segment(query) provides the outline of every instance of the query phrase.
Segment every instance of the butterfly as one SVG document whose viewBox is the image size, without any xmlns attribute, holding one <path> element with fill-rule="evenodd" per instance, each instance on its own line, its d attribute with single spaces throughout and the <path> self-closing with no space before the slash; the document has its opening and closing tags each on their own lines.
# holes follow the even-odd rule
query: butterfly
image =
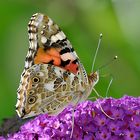
<svg viewBox="0 0 140 140">
<path fill-rule="evenodd" d="M 21 78 L 18 90 L 17 91 L 17 98 L 16 111 L 19 117 L 26 118 L 46 113 L 52 115 L 58 114 L 70 104 L 75 105 L 82 101 L 86 100 L 92 91 L 93 88 L 97 83 L 99 79 L 99 72 L 92 72 L 89 76 L 86 72 L 84 67 L 80 61 L 78 56 L 75 51 L 70 42 L 65 35 L 58 26 L 58 25 L 53 22 L 52 19 L 45 15 L 40 13 L 35 13 L 31 18 L 28 25 L 29 41 L 29 49 L 25 61 L 25 65 L 22 75 L 21 73 Z"/>
</svg>

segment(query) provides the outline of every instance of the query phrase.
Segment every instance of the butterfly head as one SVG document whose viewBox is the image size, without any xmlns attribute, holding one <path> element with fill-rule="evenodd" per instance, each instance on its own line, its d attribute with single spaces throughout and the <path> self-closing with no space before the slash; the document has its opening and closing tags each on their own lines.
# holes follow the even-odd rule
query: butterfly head
<svg viewBox="0 0 140 140">
<path fill-rule="evenodd" d="M 95 71 L 97 72 L 92 72 L 88 77 L 90 85 L 91 83 L 93 87 L 94 86 L 98 83 L 99 79 L 99 71 Z"/>
</svg>

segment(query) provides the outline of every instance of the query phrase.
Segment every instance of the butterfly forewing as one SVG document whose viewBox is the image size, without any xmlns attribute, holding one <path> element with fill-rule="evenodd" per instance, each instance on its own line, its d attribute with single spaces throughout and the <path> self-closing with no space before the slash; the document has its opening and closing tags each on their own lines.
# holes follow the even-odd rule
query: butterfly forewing
<svg viewBox="0 0 140 140">
<path fill-rule="evenodd" d="M 36 64 L 42 64 L 40 63 L 46 64 L 50 64 L 61 67 L 72 72 L 76 74 L 78 72 L 79 68 L 79 60 L 77 55 L 68 39 L 67 39 L 65 35 L 60 29 L 49 17 L 39 13 L 38 13 L 34 15 L 33 15 L 28 25 L 29 38 L 30 46 L 29 50 L 26 57 L 25 65 L 25 69 L 27 69 L 33 65 Z"/>
</svg>

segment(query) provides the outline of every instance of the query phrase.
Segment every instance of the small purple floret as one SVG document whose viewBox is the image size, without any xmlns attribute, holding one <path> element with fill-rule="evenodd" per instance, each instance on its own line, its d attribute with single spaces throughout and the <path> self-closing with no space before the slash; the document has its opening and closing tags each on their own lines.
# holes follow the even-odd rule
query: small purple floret
<svg viewBox="0 0 140 140">
<path fill-rule="evenodd" d="M 9 140 L 65 140 L 120 140 L 118 139 L 125 140 L 139 140 L 140 138 L 140 97 L 134 98 L 135 97 L 125 96 L 123 98 L 117 99 L 110 98 L 106 99 L 99 99 L 98 102 L 86 101 L 77 105 L 74 109 L 75 110 L 74 115 L 74 129 L 73 133 L 72 138 L 70 138 L 72 127 L 72 115 L 73 107 L 71 106 L 67 107 L 63 112 L 56 116 L 48 116 L 47 114 L 38 116 L 34 119 L 24 124 L 17 133 L 13 134 L 9 134 L 6 139 Z M 100 107 L 99 106 L 99 102 L 105 112 L 111 117 L 114 119 L 110 118 L 102 112 Z M 0 140 L 4 140 L 5 138 L 0 136 Z"/>
</svg>

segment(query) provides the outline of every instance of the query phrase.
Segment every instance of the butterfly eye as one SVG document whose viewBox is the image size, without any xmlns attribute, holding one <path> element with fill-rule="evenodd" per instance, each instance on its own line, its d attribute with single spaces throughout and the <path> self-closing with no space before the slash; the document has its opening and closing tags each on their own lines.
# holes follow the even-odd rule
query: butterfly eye
<svg viewBox="0 0 140 140">
<path fill-rule="evenodd" d="M 29 96 L 28 101 L 29 104 L 34 104 L 36 102 L 37 98 L 38 97 L 33 96 Z"/>
<path fill-rule="evenodd" d="M 40 78 L 36 77 L 35 77 L 31 80 L 35 83 L 38 83 L 40 80 Z"/>
</svg>

